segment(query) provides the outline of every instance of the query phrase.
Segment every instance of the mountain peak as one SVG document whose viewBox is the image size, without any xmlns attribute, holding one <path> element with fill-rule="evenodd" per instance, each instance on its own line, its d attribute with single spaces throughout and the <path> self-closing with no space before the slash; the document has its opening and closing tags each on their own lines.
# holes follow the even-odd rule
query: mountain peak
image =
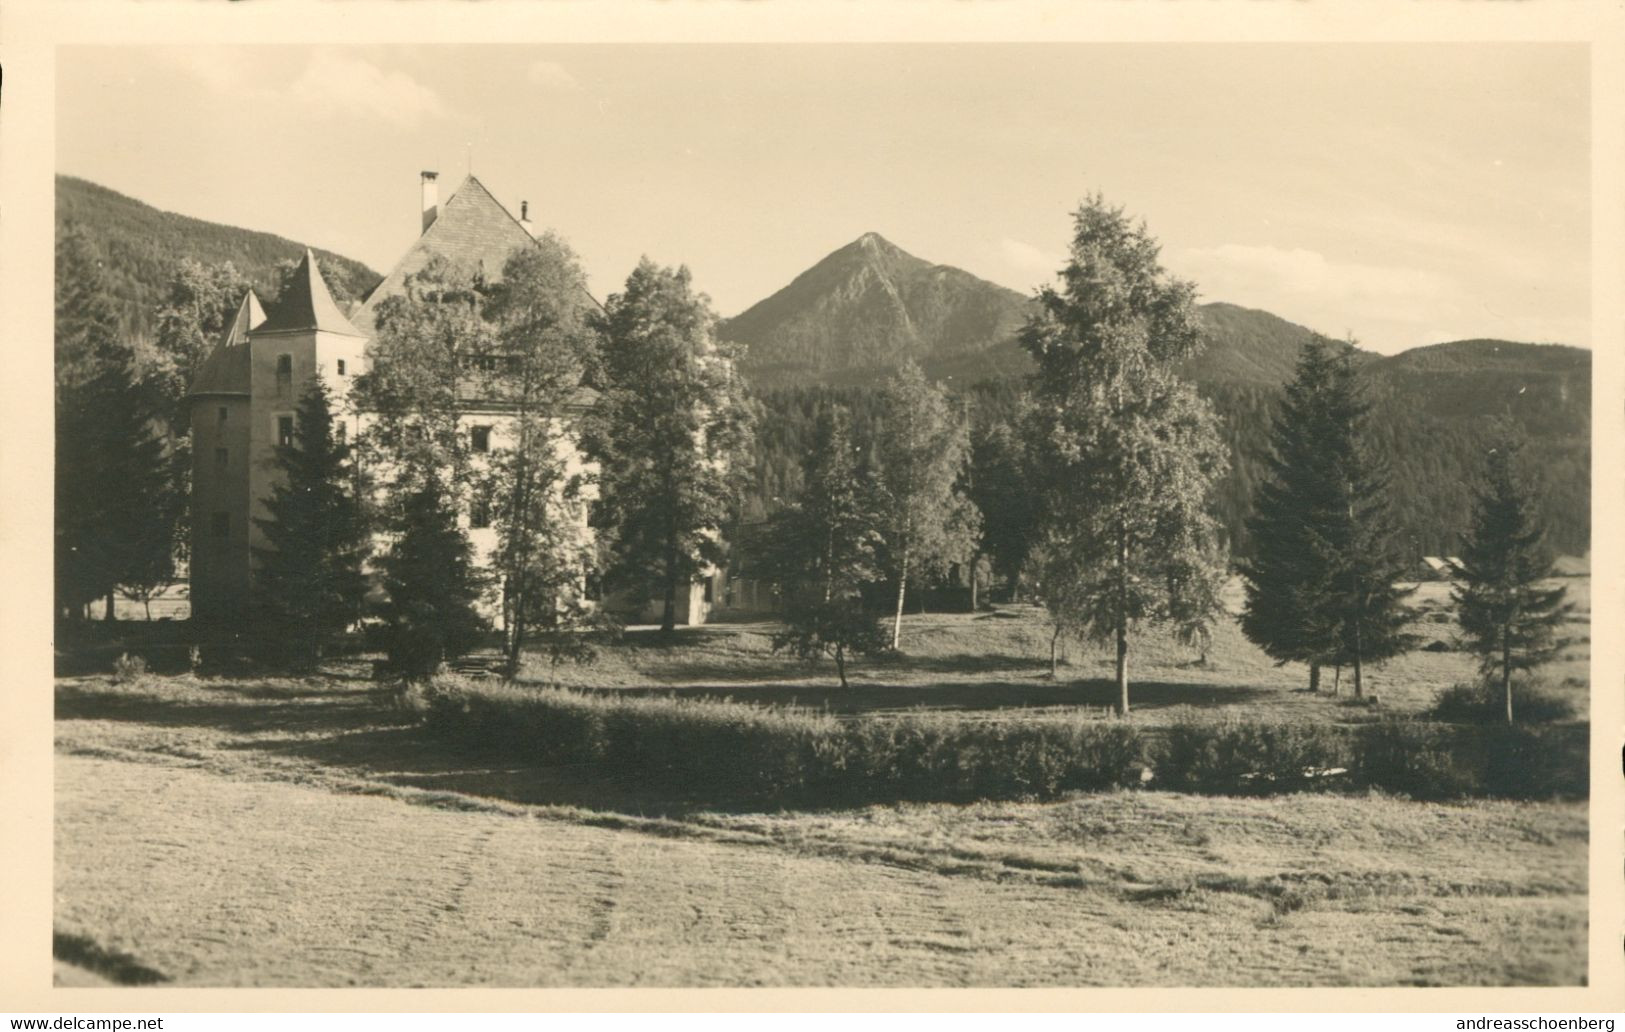
<svg viewBox="0 0 1625 1032">
<path fill-rule="evenodd" d="M 720 331 L 728 339 L 748 345 L 744 368 L 758 383 L 861 380 L 886 371 L 909 359 L 928 366 L 948 357 L 975 355 L 1012 338 L 1025 316 L 1026 300 L 1020 294 L 956 269 L 935 265 L 905 251 L 871 230 L 821 259 L 782 289 L 724 323 Z"/>
</svg>

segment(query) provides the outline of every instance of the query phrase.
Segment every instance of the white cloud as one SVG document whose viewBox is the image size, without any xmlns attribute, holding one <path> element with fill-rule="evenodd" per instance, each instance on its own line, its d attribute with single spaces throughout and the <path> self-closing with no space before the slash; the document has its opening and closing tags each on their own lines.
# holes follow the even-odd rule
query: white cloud
<svg viewBox="0 0 1625 1032">
<path fill-rule="evenodd" d="M 175 48 L 172 53 L 177 66 L 198 79 L 206 87 L 215 91 L 238 92 L 243 86 L 243 63 L 235 57 L 232 52 L 224 48 L 199 46 Z"/>
<path fill-rule="evenodd" d="M 388 71 L 363 58 L 331 50 L 317 50 L 289 81 L 287 68 L 248 49 L 216 47 L 175 48 L 174 65 L 197 79 L 203 87 L 240 103 L 268 103 L 293 110 L 306 117 L 327 118 L 339 115 L 378 120 L 408 128 L 427 118 L 446 117 L 450 112 L 438 93 L 402 71 Z"/>
<path fill-rule="evenodd" d="M 1398 299 L 1437 298 L 1451 288 L 1444 278 L 1426 269 L 1335 261 L 1319 252 L 1302 248 L 1286 249 L 1269 246 L 1226 244 L 1210 248 L 1187 248 L 1176 257 L 1183 273 L 1195 276 L 1204 287 L 1221 282 L 1271 292 L 1313 296 L 1325 300 L 1389 298 Z"/>
<path fill-rule="evenodd" d="M 438 93 L 401 71 L 386 71 L 362 58 L 322 52 L 317 54 L 289 87 L 289 95 L 313 112 L 342 114 L 383 120 L 403 127 L 412 126 L 427 118 L 445 117 L 447 110 Z"/>
<path fill-rule="evenodd" d="M 556 62 L 545 60 L 536 60 L 529 65 L 526 72 L 527 79 L 531 84 L 548 90 L 565 91 L 572 91 L 580 89 L 580 83 L 563 66 Z"/>
<path fill-rule="evenodd" d="M 1048 253 L 1033 245 L 1017 239 L 1007 237 L 1000 239 L 998 247 L 1000 256 L 1009 265 L 1024 272 L 1034 272 L 1048 276 L 1054 274 L 1064 263 L 1064 256 Z"/>
</svg>

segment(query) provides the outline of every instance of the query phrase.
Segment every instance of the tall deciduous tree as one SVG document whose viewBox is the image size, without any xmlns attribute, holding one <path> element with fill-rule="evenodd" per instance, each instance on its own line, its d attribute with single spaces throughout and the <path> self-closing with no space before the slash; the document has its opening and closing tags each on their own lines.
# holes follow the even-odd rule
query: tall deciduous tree
<svg viewBox="0 0 1625 1032">
<path fill-rule="evenodd" d="M 966 465 L 969 450 L 968 425 L 942 386 L 929 383 L 918 365 L 908 360 L 883 387 L 881 404 L 886 417 L 880 427 L 876 447 L 883 498 L 887 550 L 897 585 L 892 647 L 899 647 L 906 588 L 910 573 L 931 563 L 969 559 L 980 530 L 980 514 L 956 487 Z"/>
<path fill-rule="evenodd" d="M 1060 285 L 1038 291 L 1039 313 L 1022 329 L 1022 343 L 1039 366 L 1032 385 L 1035 402 L 1029 427 L 1044 490 L 1044 521 L 1053 570 L 1074 582 L 1059 594 L 1057 620 L 1079 633 L 1115 642 L 1119 713 L 1129 712 L 1129 632 L 1138 621 L 1172 619 L 1214 592 L 1196 590 L 1197 583 L 1222 569 L 1215 522 L 1208 510 L 1211 492 L 1227 461 L 1212 409 L 1174 372 L 1173 365 L 1200 347 L 1193 285 L 1168 277 L 1158 262 L 1158 245 L 1142 225 L 1134 225 L 1122 211 L 1093 196 L 1075 214 L 1069 262 L 1060 272 Z"/>
<path fill-rule="evenodd" d="M 408 679 L 420 679 L 434 673 L 445 661 L 465 654 L 478 645 L 488 625 L 477 609 L 485 579 L 474 565 L 473 546 L 460 525 L 457 503 L 438 476 L 429 475 L 418 482 L 400 502 L 398 532 L 382 561 L 387 599 L 381 611 L 389 626 L 388 651 L 392 667 Z"/>
<path fill-rule="evenodd" d="M 586 524 L 585 472 L 571 461 L 576 453 L 574 422 L 582 403 L 582 381 L 597 362 L 597 336 L 588 319 L 586 280 L 577 257 L 562 240 L 550 234 L 509 257 L 488 309 L 495 352 L 478 365 L 475 379 L 481 395 L 501 401 L 509 411 L 504 436 L 490 455 L 484 489 L 499 537 L 494 558 L 502 581 L 505 648 L 510 667 L 517 671 L 527 636 L 539 628 L 559 635 L 572 633 L 586 619 L 585 584 L 592 567 L 592 547 Z M 558 655 L 557 641 L 548 650 Z"/>
<path fill-rule="evenodd" d="M 221 338 L 251 284 L 228 262 L 208 266 L 188 257 L 177 264 L 157 312 L 156 339 L 137 356 L 145 375 L 152 380 L 175 413 L 172 418 L 179 422 L 182 403 L 200 365 Z"/>
<path fill-rule="evenodd" d="M 821 411 L 804 463 L 804 493 L 798 503 L 775 513 L 766 536 L 770 553 L 767 566 L 783 591 L 786 629 L 774 638 L 774 649 L 784 649 L 804 658 L 828 655 L 834 657 L 841 686 L 847 688 L 846 663 L 849 654 L 871 654 L 884 648 L 888 642 L 877 611 L 867 604 L 864 588 L 882 576 L 878 560 L 881 539 L 874 495 L 859 467 L 857 449 L 850 434 L 850 420 L 845 408 L 827 407 Z"/>
<path fill-rule="evenodd" d="M 355 382 L 356 398 L 374 415 L 361 443 L 368 469 L 379 472 L 380 486 L 388 497 L 403 498 L 430 474 L 444 478 L 447 489 L 461 501 L 472 474 L 467 420 L 472 399 L 464 376 L 482 361 L 499 361 L 490 328 L 483 317 L 487 288 L 462 270 L 438 257 L 407 279 L 402 295 L 387 299 L 377 311 L 375 339 L 368 345 L 368 371 Z"/>
<path fill-rule="evenodd" d="M 1485 677 L 1498 676 L 1508 723 L 1514 721 L 1513 671 L 1532 668 L 1551 658 L 1563 645 L 1556 630 L 1572 610 L 1563 587 L 1543 587 L 1540 583 L 1551 576 L 1553 560 L 1544 543 L 1544 531 L 1538 520 L 1536 495 L 1518 468 L 1520 444 L 1508 433 L 1488 455 L 1483 483 L 1475 502 L 1471 535 L 1462 553 L 1462 582 L 1451 592 L 1458 607 L 1458 619 L 1471 648 L 1479 657 Z"/>
<path fill-rule="evenodd" d="M 662 268 L 645 257 L 630 276 L 623 291 L 609 297 L 601 323 L 605 347 L 599 381 L 604 391 L 586 440 L 599 469 L 600 498 L 592 523 L 606 534 L 610 581 L 660 601 L 662 632 L 669 634 L 675 627 L 677 592 L 697 575 L 722 562 L 721 529 L 730 516 L 751 433 L 749 411 L 731 351 L 713 340 L 714 315 L 706 298 L 693 290 L 687 268 Z"/>
<path fill-rule="evenodd" d="M 257 631 L 269 649 L 298 666 L 319 660 L 326 642 L 360 617 L 367 586 L 362 567 L 369 545 L 350 445 L 335 435 L 330 391 L 318 377 L 300 398 L 292 444 L 278 446 L 275 460 L 281 475 L 264 504 L 267 516 L 254 518 L 267 544 L 255 549 L 257 564 L 253 579 Z"/>
</svg>

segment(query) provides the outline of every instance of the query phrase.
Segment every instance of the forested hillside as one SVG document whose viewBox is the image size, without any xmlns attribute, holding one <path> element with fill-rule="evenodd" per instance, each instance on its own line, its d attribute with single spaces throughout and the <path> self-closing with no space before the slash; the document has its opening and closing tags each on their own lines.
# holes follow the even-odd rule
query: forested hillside
<svg viewBox="0 0 1625 1032">
<path fill-rule="evenodd" d="M 276 293 L 276 263 L 301 256 L 305 245 L 275 235 L 223 225 L 162 211 L 94 183 L 61 174 L 56 177 L 56 221 L 59 235 L 68 223 L 81 226 L 102 264 L 123 333 L 133 339 L 150 340 L 155 327 L 155 312 L 181 258 L 191 258 L 207 266 L 230 261 L 267 300 Z M 353 297 L 363 297 L 382 277 L 365 265 L 332 252 L 316 250 L 321 262 L 343 281 Z"/>
<path fill-rule="evenodd" d="M 1471 499 L 1495 418 L 1505 416 L 1519 424 L 1529 436 L 1528 467 L 1541 478 L 1542 509 L 1552 546 L 1563 553 L 1582 554 L 1590 549 L 1590 353 L 1581 349 L 1473 340 L 1367 360 L 1365 382 L 1372 405 L 1376 444 L 1393 466 L 1392 492 L 1404 539 L 1416 555 L 1455 554 L 1466 531 Z M 819 385 L 763 392 L 754 475 L 745 506 L 745 519 L 758 519 L 800 491 L 800 458 L 810 438 L 818 405 L 839 402 L 852 410 L 855 439 L 865 441 L 884 417 L 875 388 Z M 1252 546 L 1244 529 L 1254 490 L 1267 474 L 1267 451 L 1271 422 L 1280 394 L 1279 384 L 1224 377 L 1196 379 L 1199 387 L 1219 410 L 1232 467 L 1219 484 L 1215 507 L 1236 554 L 1247 554 Z M 1021 380 L 1008 377 L 959 388 L 963 404 L 978 423 L 1016 420 Z"/>
</svg>

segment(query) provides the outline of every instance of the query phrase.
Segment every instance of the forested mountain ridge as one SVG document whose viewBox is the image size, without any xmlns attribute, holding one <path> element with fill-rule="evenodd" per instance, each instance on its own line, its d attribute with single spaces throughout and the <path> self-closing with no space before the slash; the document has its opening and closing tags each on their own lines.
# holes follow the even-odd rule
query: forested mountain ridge
<svg viewBox="0 0 1625 1032">
<path fill-rule="evenodd" d="M 116 304 L 121 330 L 132 339 L 150 339 L 156 323 L 155 316 L 178 262 L 187 257 L 209 266 L 229 261 L 269 300 L 277 286 L 276 267 L 279 262 L 300 257 L 306 245 L 272 234 L 230 226 L 163 211 L 95 183 L 69 176 L 56 175 L 56 222 L 58 235 L 68 224 L 76 224 L 85 232 L 100 259 Z M 318 248 L 316 254 L 356 297 L 363 297 L 382 277 L 362 263 Z"/>
</svg>

